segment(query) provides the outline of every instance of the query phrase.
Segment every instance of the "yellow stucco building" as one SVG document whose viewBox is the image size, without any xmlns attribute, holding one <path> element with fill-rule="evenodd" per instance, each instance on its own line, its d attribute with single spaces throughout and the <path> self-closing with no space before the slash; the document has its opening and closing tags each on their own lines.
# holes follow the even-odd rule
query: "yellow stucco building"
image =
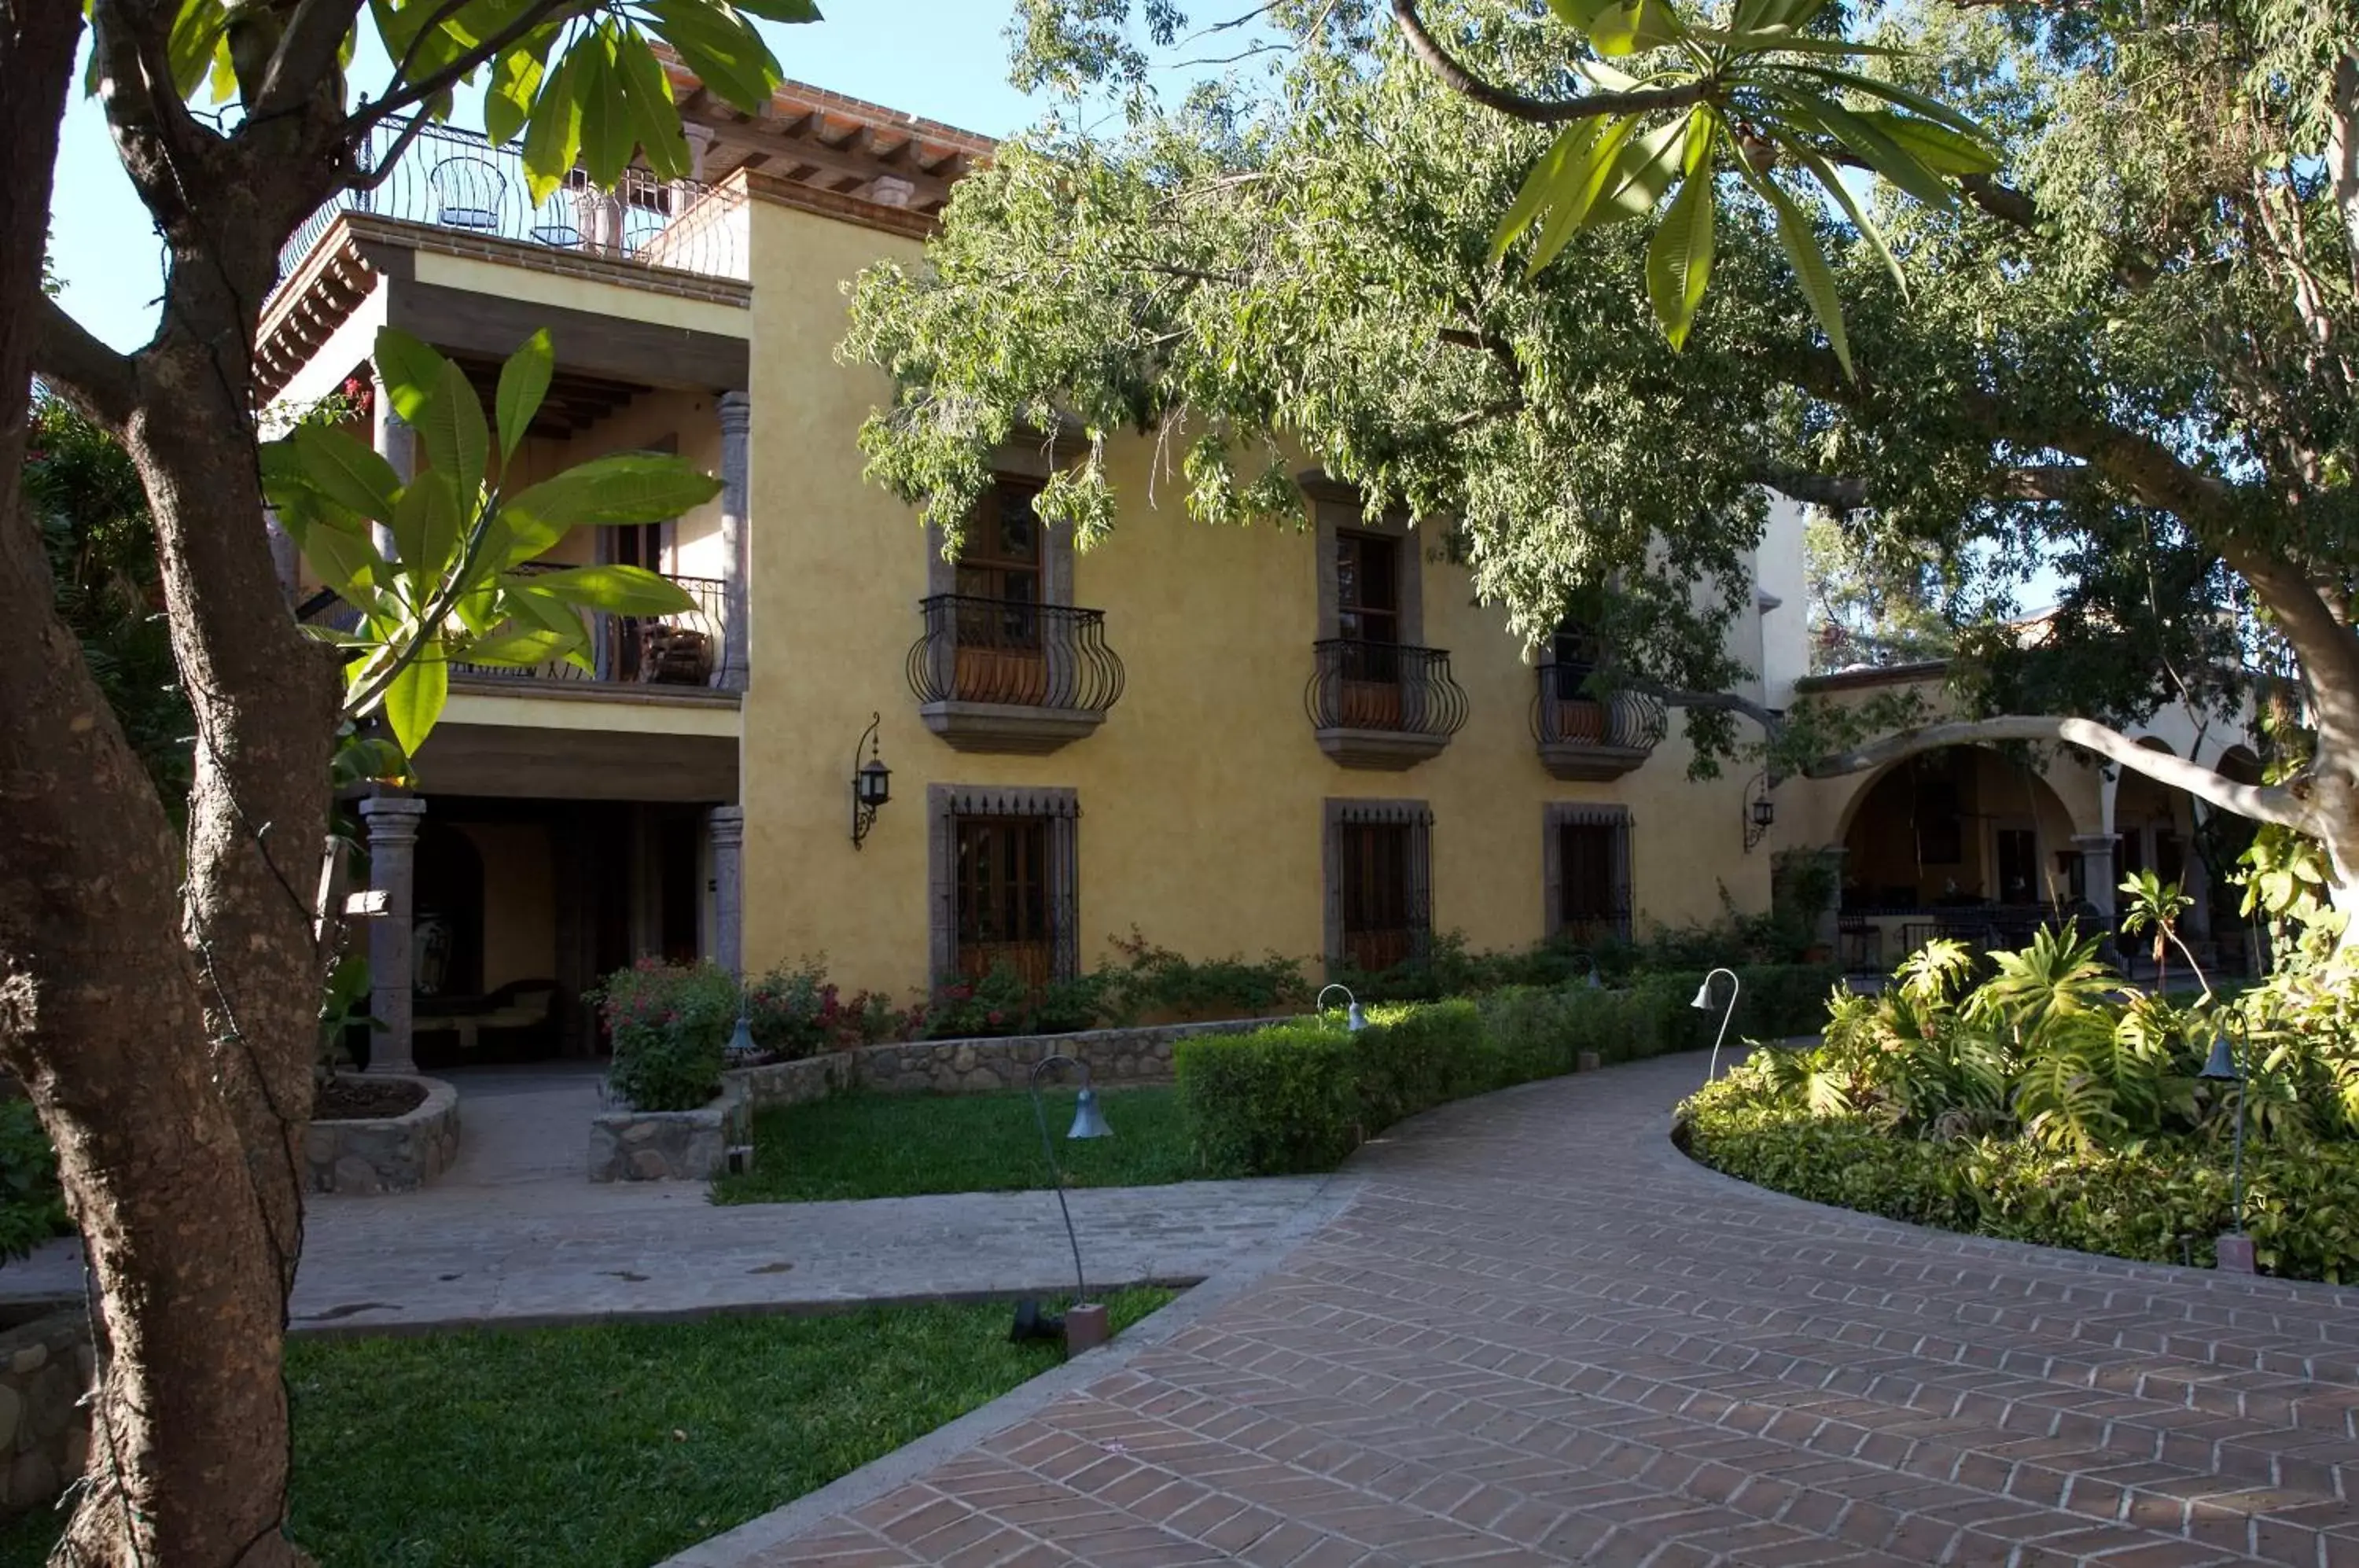
<svg viewBox="0 0 2359 1568">
<path fill-rule="evenodd" d="M 664 526 L 582 531 L 554 557 L 640 563 L 681 582 L 699 609 L 658 622 L 598 619 L 596 670 L 458 671 L 447 717 L 418 759 L 419 794 L 365 802 L 375 874 L 393 908 L 371 931 L 381 985 L 388 1050 L 473 1051 L 503 1027 L 572 1050 L 595 1042 L 579 996 L 600 975 L 642 957 L 709 958 L 751 972 L 821 952 L 839 984 L 914 996 L 940 976 L 1006 961 L 1036 979 L 1095 964 L 1132 931 L 1192 956 L 1284 954 L 1380 966 L 1445 930 L 1488 948 L 1766 909 L 1775 849 L 1843 841 L 1854 789 L 1823 788 L 1758 832 L 1759 779 L 1686 779 L 1687 752 L 1649 702 L 1586 701 L 1578 642 L 1527 652 L 1430 536 L 1377 522 L 1305 463 L 1313 528 L 1223 530 L 1186 521 L 1139 440 L 1114 451 L 1123 515 L 1106 543 L 1079 554 L 1032 517 L 1028 495 L 1057 454 L 1038 445 L 1011 449 L 959 561 L 947 561 L 909 508 L 864 479 L 856 431 L 891 390 L 876 371 L 838 364 L 846 279 L 882 257 L 915 263 L 952 180 L 991 149 L 984 137 L 792 83 L 760 118 L 728 112 L 681 84 L 700 180 L 635 180 L 610 196 L 568 185 L 536 205 L 513 150 L 429 129 L 377 191 L 321 213 L 290 245 L 261 343 L 266 390 L 288 404 L 358 386 L 377 442 L 399 468 L 415 460 L 408 432 L 367 387 L 369 343 L 388 322 L 436 344 L 489 388 L 500 360 L 536 328 L 552 332 L 559 375 L 520 462 L 532 476 L 614 450 L 669 450 L 724 477 L 716 501 Z M 1799 508 L 1781 503 L 1756 564 L 1756 610 L 1734 631 L 1757 700 L 1782 707 L 1805 665 Z M 872 759 L 890 768 L 889 800 L 861 821 L 854 772 Z"/>
</svg>

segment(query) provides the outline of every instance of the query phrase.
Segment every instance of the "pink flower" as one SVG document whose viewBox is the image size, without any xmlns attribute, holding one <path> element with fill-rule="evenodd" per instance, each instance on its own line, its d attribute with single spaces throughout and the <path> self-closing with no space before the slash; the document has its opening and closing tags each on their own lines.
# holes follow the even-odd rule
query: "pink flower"
<svg viewBox="0 0 2359 1568">
<path fill-rule="evenodd" d="M 1002 1011 L 995 1009 L 989 1012 L 987 1016 L 987 1022 L 994 1027 L 1003 1024 L 1004 1015 Z"/>
</svg>

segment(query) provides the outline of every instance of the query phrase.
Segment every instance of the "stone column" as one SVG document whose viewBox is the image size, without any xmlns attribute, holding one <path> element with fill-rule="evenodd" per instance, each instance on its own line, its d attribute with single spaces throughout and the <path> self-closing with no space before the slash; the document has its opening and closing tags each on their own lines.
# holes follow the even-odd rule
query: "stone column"
<svg viewBox="0 0 2359 1568">
<path fill-rule="evenodd" d="M 715 904 L 713 960 L 734 977 L 743 978 L 744 845 L 745 814 L 742 806 L 713 807 L 708 813 L 708 832 L 712 855 Z"/>
<path fill-rule="evenodd" d="M 2085 899 L 2097 912 L 2105 932 L 2111 934 L 2116 919 L 2116 899 L 2114 866 L 2115 841 L 2113 835 L 2105 834 L 2073 835 L 2072 843 L 2082 856 Z"/>
<path fill-rule="evenodd" d="M 374 445 L 405 485 L 415 474 L 415 432 L 394 408 L 389 393 L 382 379 L 373 379 L 371 405 Z M 397 557 L 390 528 L 380 523 L 372 528 L 374 545 L 388 561 Z"/>
<path fill-rule="evenodd" d="M 370 920 L 371 1015 L 376 1019 L 369 1062 L 369 1072 L 414 1073 L 412 1017 L 412 932 L 416 841 L 427 803 L 413 797 L 378 796 L 363 800 L 359 806 L 367 829 L 372 888 L 385 893 L 383 910 Z"/>
<path fill-rule="evenodd" d="M 718 400 L 722 437 L 722 559 L 724 627 L 723 657 L 713 680 L 722 689 L 743 691 L 748 683 L 750 667 L 749 541 L 747 535 L 749 400 L 745 393 L 732 390 Z"/>
<path fill-rule="evenodd" d="M 1841 959 L 1839 931 L 1843 895 L 1843 874 L 1847 854 L 1847 845 L 1820 846 L 1814 853 L 1821 866 L 1824 867 L 1831 878 L 1832 886 L 1827 902 L 1820 911 L 1815 925 L 1816 939 L 1836 953 Z"/>
</svg>

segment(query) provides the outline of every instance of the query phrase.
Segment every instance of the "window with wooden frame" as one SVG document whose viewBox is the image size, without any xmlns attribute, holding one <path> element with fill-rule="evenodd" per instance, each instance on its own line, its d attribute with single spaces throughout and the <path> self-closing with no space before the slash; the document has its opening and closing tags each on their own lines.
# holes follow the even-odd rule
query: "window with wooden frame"
<svg viewBox="0 0 2359 1568">
<path fill-rule="evenodd" d="M 1077 971 L 1077 800 L 1073 790 L 1054 789 L 999 789 L 936 785 L 928 789 L 931 822 L 932 968 L 937 977 L 979 978 L 1002 964 L 1032 986 L 1071 976 Z"/>
<path fill-rule="evenodd" d="M 1551 802 L 1543 811 L 1545 931 L 1549 938 L 1582 947 L 1610 939 L 1627 940 L 1631 932 L 1633 896 L 1628 809 L 1617 805 Z"/>
<path fill-rule="evenodd" d="M 1380 535 L 1340 530 L 1336 537 L 1335 591 L 1339 637 L 1343 638 L 1340 698 L 1342 722 L 1348 725 L 1382 728 L 1398 724 L 1402 716 L 1400 541 Z"/>
<path fill-rule="evenodd" d="M 1041 488 L 1036 482 L 1004 475 L 995 482 L 965 529 L 955 568 L 956 693 L 962 700 L 1024 703 L 1044 702 L 1049 691 L 1048 662 L 1042 642 L 1040 606 L 1045 601 L 1043 532 L 1031 503 Z"/>
<path fill-rule="evenodd" d="M 1044 602 L 1042 530 L 1032 504 L 1043 486 L 1020 476 L 1000 475 L 985 494 L 963 532 L 956 563 L 955 592 L 962 596 L 1030 606 Z"/>
<path fill-rule="evenodd" d="M 1382 971 L 1428 952 L 1431 929 L 1430 864 L 1430 813 L 1423 801 L 1353 800 L 1327 802 L 1326 858 L 1328 887 L 1327 949 L 1332 960 L 1364 972 Z"/>
</svg>

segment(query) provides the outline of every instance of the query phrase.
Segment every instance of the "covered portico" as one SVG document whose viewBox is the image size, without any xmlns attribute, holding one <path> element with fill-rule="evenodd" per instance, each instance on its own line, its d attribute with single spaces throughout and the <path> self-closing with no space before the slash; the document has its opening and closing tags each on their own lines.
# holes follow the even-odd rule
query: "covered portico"
<svg viewBox="0 0 2359 1568">
<path fill-rule="evenodd" d="M 419 1066 L 595 1052 L 600 1036 L 583 996 L 603 975 L 643 959 L 736 964 L 741 941 L 743 816 L 738 800 L 735 702 L 668 700 L 626 706 L 635 728 L 618 728 L 615 705 L 462 691 L 418 759 L 424 793 L 381 793 L 360 802 L 377 912 L 368 930 L 372 977 L 370 1070 L 409 1073 Z"/>
</svg>

